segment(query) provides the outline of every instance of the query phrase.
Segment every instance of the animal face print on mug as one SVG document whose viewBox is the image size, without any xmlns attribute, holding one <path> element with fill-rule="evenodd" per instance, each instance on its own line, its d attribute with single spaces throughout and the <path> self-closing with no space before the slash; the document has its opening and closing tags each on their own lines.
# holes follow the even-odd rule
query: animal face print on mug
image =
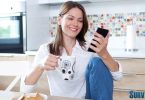
<svg viewBox="0 0 145 100">
<path fill-rule="evenodd" d="M 72 80 L 74 76 L 75 71 L 74 73 L 75 63 L 75 57 L 73 56 L 62 56 L 59 58 L 58 65 L 58 71 L 62 74 L 62 78 L 65 80 Z"/>
</svg>

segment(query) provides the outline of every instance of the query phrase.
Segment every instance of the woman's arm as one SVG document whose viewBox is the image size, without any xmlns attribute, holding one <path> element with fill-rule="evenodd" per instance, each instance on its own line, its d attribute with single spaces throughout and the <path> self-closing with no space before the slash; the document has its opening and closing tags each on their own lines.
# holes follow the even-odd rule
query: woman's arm
<svg viewBox="0 0 145 100">
<path fill-rule="evenodd" d="M 94 50 L 102 59 L 103 61 L 107 66 L 110 70 L 110 71 L 114 72 L 119 70 L 119 66 L 118 62 L 115 61 L 111 56 L 107 50 L 107 46 L 109 37 L 109 33 L 105 38 L 103 36 L 95 32 L 94 35 L 95 33 L 94 41 L 93 39 L 92 44 L 96 45 L 94 46 L 90 45 L 90 48 Z"/>
<path fill-rule="evenodd" d="M 34 66 L 34 67 L 29 73 L 25 73 L 27 74 L 25 75 L 21 78 L 20 91 L 26 93 L 30 93 L 34 91 L 36 84 L 42 74 L 44 70 L 39 66 Z"/>
<path fill-rule="evenodd" d="M 36 68 L 31 71 L 33 72 L 31 72 L 27 75 L 26 76 L 25 80 L 24 80 L 26 85 L 33 85 L 37 83 L 35 82 L 37 82 L 44 71 L 44 69 L 40 66 L 42 65 L 39 65 L 35 67 Z"/>
<path fill-rule="evenodd" d="M 55 67 L 57 64 L 58 56 L 57 56 L 50 54 L 49 54 L 47 46 L 47 44 L 44 44 L 40 46 L 39 50 L 38 50 L 33 63 L 32 70 L 28 73 L 26 73 L 26 75 L 22 77 L 20 89 L 20 91 L 25 93 L 26 91 L 26 93 L 29 92 L 33 92 L 34 89 L 37 82 L 45 70 L 46 70 L 46 71 L 55 69 Z"/>
<path fill-rule="evenodd" d="M 118 62 L 114 60 L 112 56 L 107 52 L 109 51 L 106 51 L 103 56 L 102 54 L 101 57 L 103 61 L 106 65 L 107 67 L 108 65 L 108 67 L 111 72 L 115 72 L 119 70 L 119 66 Z"/>
<path fill-rule="evenodd" d="M 51 70 L 55 70 L 55 68 L 57 65 L 58 59 L 59 57 L 52 54 L 49 54 L 49 55 L 43 58 L 40 62 L 40 63 L 37 64 L 34 70 L 33 70 L 26 76 L 25 83 L 27 85 L 31 85 L 36 83 L 44 71 L 44 70 L 48 71 Z"/>
</svg>

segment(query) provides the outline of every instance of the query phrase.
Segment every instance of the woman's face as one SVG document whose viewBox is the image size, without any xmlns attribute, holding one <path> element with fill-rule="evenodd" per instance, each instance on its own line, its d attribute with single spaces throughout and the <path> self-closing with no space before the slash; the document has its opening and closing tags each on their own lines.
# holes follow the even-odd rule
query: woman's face
<svg viewBox="0 0 145 100">
<path fill-rule="evenodd" d="M 78 35 L 82 28 L 83 24 L 83 15 L 82 11 L 78 8 L 73 8 L 66 13 L 66 14 L 61 17 L 60 17 L 58 21 L 59 25 L 61 25 L 63 33 L 63 37 L 65 38 L 66 37 L 72 38 L 76 38 L 77 34 Z"/>
</svg>

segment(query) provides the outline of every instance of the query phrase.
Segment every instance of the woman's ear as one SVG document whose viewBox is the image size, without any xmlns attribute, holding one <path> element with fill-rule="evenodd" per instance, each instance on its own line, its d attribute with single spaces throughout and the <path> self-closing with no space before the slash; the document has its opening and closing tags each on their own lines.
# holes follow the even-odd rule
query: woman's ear
<svg viewBox="0 0 145 100">
<path fill-rule="evenodd" d="M 59 16 L 58 15 L 57 20 L 58 25 L 61 25 L 61 17 Z"/>
</svg>

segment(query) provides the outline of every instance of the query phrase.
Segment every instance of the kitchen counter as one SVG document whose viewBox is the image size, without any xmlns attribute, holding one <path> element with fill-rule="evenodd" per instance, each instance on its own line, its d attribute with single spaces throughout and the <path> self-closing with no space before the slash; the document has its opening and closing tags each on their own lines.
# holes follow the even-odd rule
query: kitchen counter
<svg viewBox="0 0 145 100">
<path fill-rule="evenodd" d="M 109 53 L 113 56 L 111 57 L 118 58 L 145 58 L 145 49 L 141 49 L 137 51 L 131 52 L 127 52 L 123 49 L 108 49 Z M 6 56 L 10 57 L 15 56 L 35 56 L 37 52 L 38 51 L 26 51 L 25 54 L 21 54 L 9 53 L 0 53 L 0 56 Z"/>
<path fill-rule="evenodd" d="M 133 52 L 128 52 L 124 50 L 126 49 L 108 49 L 109 53 L 113 56 L 111 57 L 118 58 L 145 58 L 145 49 L 141 49 Z"/>
<path fill-rule="evenodd" d="M 26 51 L 25 53 L 26 55 L 30 55 L 35 56 L 37 52 L 38 51 Z"/>
<path fill-rule="evenodd" d="M 113 56 L 111 57 L 118 58 L 145 58 L 145 50 L 144 49 L 133 52 L 127 52 L 123 49 L 108 49 L 109 53 Z M 26 51 L 26 53 L 24 54 L 29 55 L 36 55 L 37 51 Z"/>
<path fill-rule="evenodd" d="M 3 57 L 7 56 L 9 57 L 16 56 L 23 56 L 32 55 L 36 55 L 37 51 L 26 51 L 26 52 L 22 54 L 16 53 L 0 53 L 0 56 L 2 57 L 5 56 Z"/>
</svg>

